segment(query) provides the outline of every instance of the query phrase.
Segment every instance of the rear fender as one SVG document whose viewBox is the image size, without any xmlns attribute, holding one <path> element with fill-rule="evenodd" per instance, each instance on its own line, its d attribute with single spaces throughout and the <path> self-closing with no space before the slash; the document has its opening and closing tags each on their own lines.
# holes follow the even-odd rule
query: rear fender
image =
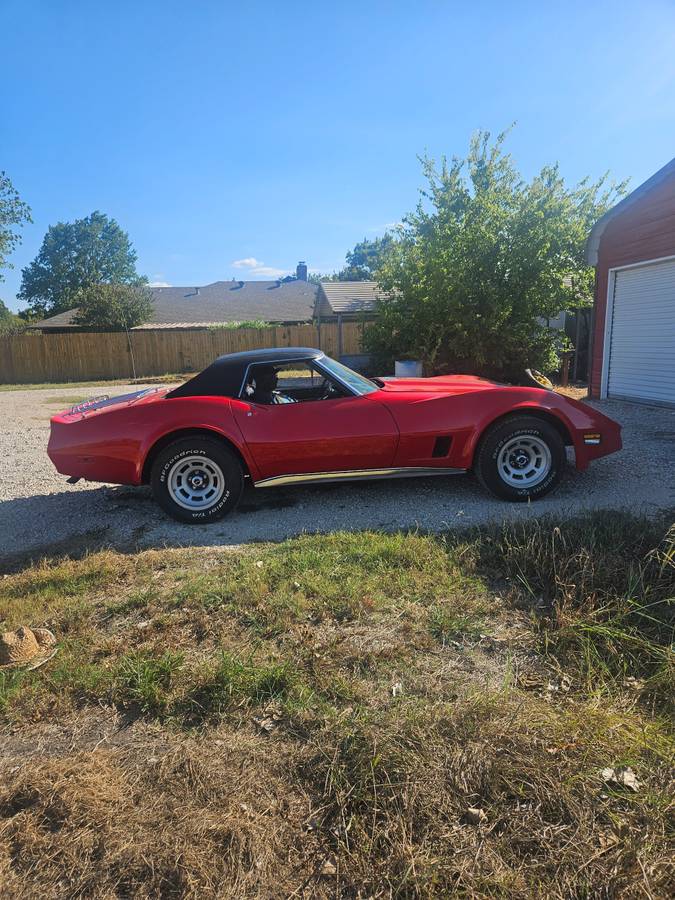
<svg viewBox="0 0 675 900">
<path fill-rule="evenodd" d="M 150 480 L 150 476 L 153 462 L 159 452 L 174 441 L 193 436 L 211 437 L 216 439 L 228 447 L 237 457 L 242 465 L 244 474 L 256 479 L 259 474 L 243 440 L 237 441 L 233 440 L 232 436 L 221 429 L 209 426 L 196 426 L 168 431 L 156 440 L 147 450 L 143 458 L 139 479 L 139 483 L 147 484 Z"/>
<path fill-rule="evenodd" d="M 234 417 L 230 400 L 186 397 L 167 400 L 168 415 L 164 415 L 155 428 L 149 429 L 144 436 L 138 459 L 137 483 L 143 483 L 149 479 L 149 469 L 155 454 L 173 440 L 197 433 L 216 437 L 224 441 L 236 454 L 243 464 L 245 472 L 255 480 L 260 474 L 249 451 L 240 429 Z"/>
</svg>

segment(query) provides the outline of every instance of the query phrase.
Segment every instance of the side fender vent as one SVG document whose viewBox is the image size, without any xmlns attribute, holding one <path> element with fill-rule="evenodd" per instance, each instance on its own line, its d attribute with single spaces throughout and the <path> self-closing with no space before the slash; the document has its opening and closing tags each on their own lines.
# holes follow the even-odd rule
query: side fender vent
<svg viewBox="0 0 675 900">
<path fill-rule="evenodd" d="M 435 439 L 432 455 L 433 458 L 437 458 L 446 457 L 449 453 L 452 441 L 452 436 L 440 436 Z"/>
</svg>

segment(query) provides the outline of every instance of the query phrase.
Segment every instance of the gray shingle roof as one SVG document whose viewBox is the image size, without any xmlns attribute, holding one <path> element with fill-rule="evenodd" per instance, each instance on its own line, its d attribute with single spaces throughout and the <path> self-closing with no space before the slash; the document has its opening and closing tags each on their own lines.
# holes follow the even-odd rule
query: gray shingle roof
<svg viewBox="0 0 675 900">
<path fill-rule="evenodd" d="M 371 281 L 351 282 L 322 282 L 319 287 L 319 292 L 315 314 L 324 317 L 340 314 L 375 313 L 378 299 L 389 297 L 389 294 L 381 289 L 377 282 Z"/>
<path fill-rule="evenodd" d="M 193 287 L 163 287 L 151 288 L 155 305 L 152 319 L 143 327 L 162 326 L 194 327 L 220 323 L 259 320 L 274 322 L 300 322 L 311 321 L 317 293 L 316 286 L 304 281 L 279 282 L 275 281 L 219 281 L 199 288 Z M 48 330 L 52 328 L 76 327 L 73 320 L 78 310 L 74 309 L 33 324 L 33 328 Z"/>
</svg>

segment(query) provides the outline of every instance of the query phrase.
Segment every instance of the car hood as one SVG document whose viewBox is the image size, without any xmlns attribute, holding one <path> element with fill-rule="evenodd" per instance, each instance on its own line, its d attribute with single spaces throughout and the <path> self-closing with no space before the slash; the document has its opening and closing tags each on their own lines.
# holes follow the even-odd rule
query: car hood
<svg viewBox="0 0 675 900">
<path fill-rule="evenodd" d="M 420 393 L 457 394 L 491 389 L 500 385 L 496 382 L 470 375 L 449 375 L 426 378 L 380 378 L 384 385 L 382 389 L 385 393 Z"/>
</svg>

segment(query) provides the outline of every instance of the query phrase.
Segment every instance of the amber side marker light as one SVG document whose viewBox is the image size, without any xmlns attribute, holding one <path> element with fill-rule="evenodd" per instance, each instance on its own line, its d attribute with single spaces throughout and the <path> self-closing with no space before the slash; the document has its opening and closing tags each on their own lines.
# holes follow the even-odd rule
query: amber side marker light
<svg viewBox="0 0 675 900">
<path fill-rule="evenodd" d="M 601 443 L 601 437 L 600 433 L 584 433 L 584 443 L 588 445 L 597 445 Z"/>
</svg>

